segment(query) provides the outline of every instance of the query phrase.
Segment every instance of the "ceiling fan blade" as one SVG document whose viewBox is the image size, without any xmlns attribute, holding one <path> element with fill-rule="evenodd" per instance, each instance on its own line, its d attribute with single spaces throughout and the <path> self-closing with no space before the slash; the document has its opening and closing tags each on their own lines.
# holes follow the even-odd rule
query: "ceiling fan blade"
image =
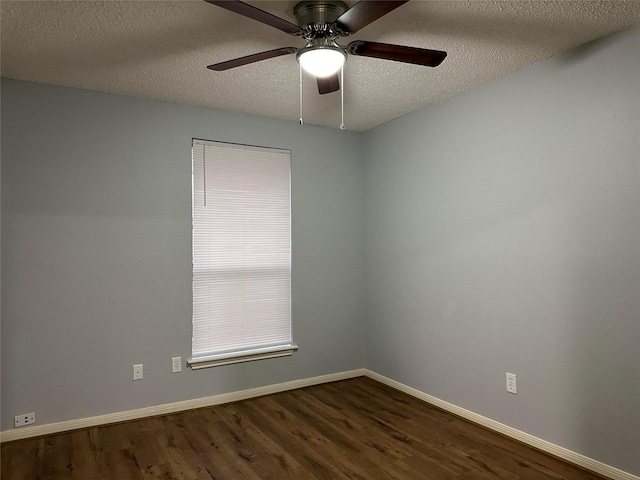
<svg viewBox="0 0 640 480">
<path fill-rule="evenodd" d="M 425 49 L 374 42 L 358 41 L 353 41 L 346 47 L 349 54 L 382 59 L 433 67 L 439 66 L 448 54 L 443 51 Z"/>
<path fill-rule="evenodd" d="M 280 56 L 295 53 L 298 49 L 294 47 L 285 47 L 276 49 L 255 54 L 207 66 L 208 69 L 216 71 L 222 71 L 242 66 Z"/>
<path fill-rule="evenodd" d="M 341 15 L 335 22 L 337 26 L 342 32 L 349 33 L 354 33 L 407 2 L 408 0 L 398 0 L 394 1 L 380 0 L 361 0 L 361 1 Z"/>
<path fill-rule="evenodd" d="M 301 28 L 296 25 L 253 6 L 237 0 L 204 0 L 207 2 L 255 20 L 273 27 L 292 35 L 299 35 L 301 32 Z"/>
<path fill-rule="evenodd" d="M 340 90 L 340 83 L 339 78 L 337 73 L 332 76 L 328 77 L 317 77 L 318 90 L 320 94 L 326 94 L 335 92 Z"/>
</svg>

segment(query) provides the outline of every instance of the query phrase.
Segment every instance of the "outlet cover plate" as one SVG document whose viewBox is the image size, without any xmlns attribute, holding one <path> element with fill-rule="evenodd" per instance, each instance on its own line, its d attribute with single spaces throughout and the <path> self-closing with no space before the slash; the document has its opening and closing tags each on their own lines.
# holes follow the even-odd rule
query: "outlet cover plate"
<svg viewBox="0 0 640 480">
<path fill-rule="evenodd" d="M 133 380 L 139 380 L 143 379 L 143 364 L 137 364 L 133 365 Z"/>
<path fill-rule="evenodd" d="M 35 422 L 35 414 L 36 413 L 32 412 L 31 413 L 19 415 L 14 417 L 14 427 L 16 428 L 36 423 Z"/>
<path fill-rule="evenodd" d="M 518 395 L 517 394 L 517 376 L 516 374 L 508 373 L 507 371 L 506 376 L 506 388 L 507 392 Z"/>
<path fill-rule="evenodd" d="M 181 372 L 182 369 L 181 358 L 180 356 L 176 357 L 172 357 L 172 373 L 176 373 Z"/>
</svg>

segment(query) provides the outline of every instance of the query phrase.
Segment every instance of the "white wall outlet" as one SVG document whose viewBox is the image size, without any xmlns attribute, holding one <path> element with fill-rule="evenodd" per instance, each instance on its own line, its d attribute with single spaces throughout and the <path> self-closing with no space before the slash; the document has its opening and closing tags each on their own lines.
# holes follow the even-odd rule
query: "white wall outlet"
<svg viewBox="0 0 640 480">
<path fill-rule="evenodd" d="M 517 394 L 517 376 L 516 374 L 508 373 L 507 371 L 506 376 L 506 388 L 507 392 L 514 394 Z"/>
<path fill-rule="evenodd" d="M 14 417 L 14 427 L 16 428 L 35 423 L 35 414 L 36 413 L 32 412 L 31 413 L 19 415 Z"/>
<path fill-rule="evenodd" d="M 182 368 L 181 361 L 181 357 L 179 356 L 177 357 L 172 357 L 172 373 L 176 373 L 181 372 Z"/>
<path fill-rule="evenodd" d="M 139 380 L 143 379 L 143 364 L 137 364 L 133 365 L 133 380 Z"/>
</svg>

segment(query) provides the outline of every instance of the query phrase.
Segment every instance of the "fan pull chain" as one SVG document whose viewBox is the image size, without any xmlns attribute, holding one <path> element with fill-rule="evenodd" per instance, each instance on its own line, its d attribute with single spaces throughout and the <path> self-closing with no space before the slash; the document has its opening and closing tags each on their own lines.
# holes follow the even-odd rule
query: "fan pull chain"
<svg viewBox="0 0 640 480">
<path fill-rule="evenodd" d="M 346 127 L 344 123 L 344 91 L 345 87 L 344 82 L 344 63 L 341 69 L 340 87 L 341 97 L 341 120 L 340 129 L 345 131 Z"/>
<path fill-rule="evenodd" d="M 300 105 L 300 113 L 299 124 L 302 125 L 304 124 L 303 119 L 303 74 L 302 67 L 300 64 L 299 69 L 299 75 L 300 93 L 299 91 L 300 99 L 299 103 Z"/>
</svg>

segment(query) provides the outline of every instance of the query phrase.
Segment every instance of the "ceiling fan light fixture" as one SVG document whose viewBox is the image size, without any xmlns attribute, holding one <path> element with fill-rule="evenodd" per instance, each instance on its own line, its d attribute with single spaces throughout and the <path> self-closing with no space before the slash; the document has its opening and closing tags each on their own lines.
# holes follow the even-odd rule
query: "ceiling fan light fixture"
<svg viewBox="0 0 640 480">
<path fill-rule="evenodd" d="M 325 45 L 306 48 L 300 51 L 297 56 L 298 61 L 303 69 L 312 75 L 323 78 L 336 74 L 340 70 L 347 58 L 346 53 L 340 48 L 336 46 L 323 46 Z"/>
</svg>

